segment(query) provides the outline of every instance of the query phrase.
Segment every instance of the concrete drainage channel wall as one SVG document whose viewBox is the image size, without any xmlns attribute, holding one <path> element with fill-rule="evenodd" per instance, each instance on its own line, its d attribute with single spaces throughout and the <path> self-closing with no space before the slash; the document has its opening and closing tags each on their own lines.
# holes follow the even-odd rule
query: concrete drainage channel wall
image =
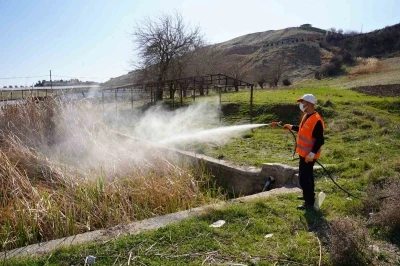
<svg viewBox="0 0 400 266">
<path fill-rule="evenodd" d="M 221 187 L 235 197 L 240 196 L 244 196 L 262 192 L 267 181 L 272 177 L 274 178 L 273 188 L 279 188 L 284 186 L 293 187 L 299 187 L 298 176 L 298 168 L 278 163 L 263 163 L 262 168 L 252 167 L 241 167 L 228 162 L 192 152 L 180 150 L 163 146 L 159 146 L 151 143 L 148 144 L 160 150 L 165 154 L 173 156 L 178 156 L 181 161 L 190 162 L 192 165 L 204 167 L 206 171 L 208 171 L 213 179 Z M 116 132 L 114 133 L 121 138 L 127 138 L 143 142 L 143 141 L 127 135 Z"/>
<path fill-rule="evenodd" d="M 273 188 L 279 188 L 284 186 L 293 187 L 299 187 L 298 178 L 298 168 L 278 163 L 264 163 L 261 168 L 253 167 L 241 167 L 225 161 L 212 158 L 204 155 L 196 154 L 191 152 L 173 149 L 167 149 L 171 152 L 173 152 L 183 159 L 189 161 L 195 165 L 200 165 L 208 171 L 219 186 L 223 188 L 232 195 L 237 196 L 244 196 L 262 192 L 265 186 L 266 182 L 272 178 L 274 179 Z"/>
<path fill-rule="evenodd" d="M 157 148 L 164 151 L 168 155 L 174 157 L 178 156 L 180 160 L 187 161 L 194 165 L 199 165 L 205 168 L 211 175 L 218 185 L 234 196 L 247 196 L 247 197 L 235 199 L 231 202 L 256 199 L 284 193 L 300 192 L 298 181 L 297 168 L 277 163 L 264 163 L 261 168 L 251 167 L 240 167 L 224 161 L 186 151 L 163 147 L 155 146 Z M 106 241 L 126 235 L 134 235 L 144 231 L 156 229 L 172 223 L 181 221 L 190 217 L 201 215 L 211 208 L 218 208 L 231 203 L 227 202 L 223 203 L 200 207 L 185 211 L 165 215 L 123 225 L 119 225 L 112 228 L 94 231 L 37 244 L 35 244 L 5 252 L 0 252 L 0 260 L 14 257 L 43 255 L 53 251 L 58 248 L 97 241 Z M 271 176 L 275 179 L 274 188 L 270 191 L 260 193 Z M 120 138 L 132 138 L 132 137 L 117 133 Z"/>
</svg>

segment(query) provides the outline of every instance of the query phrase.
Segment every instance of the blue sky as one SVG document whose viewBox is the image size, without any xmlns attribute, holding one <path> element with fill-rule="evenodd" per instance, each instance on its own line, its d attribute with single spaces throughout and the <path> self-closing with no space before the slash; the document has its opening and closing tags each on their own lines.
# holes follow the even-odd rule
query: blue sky
<svg viewBox="0 0 400 266">
<path fill-rule="evenodd" d="M 72 0 L 68 1 L 52 0 L 0 0 L 0 86 L 9 85 L 31 85 L 41 79 L 49 79 L 49 70 L 52 70 L 53 79 L 75 77 L 84 80 L 106 81 L 111 77 L 122 75 L 132 70 L 131 61 L 135 59 L 131 34 L 135 21 L 139 21 L 146 17 L 155 17 L 161 13 L 180 12 L 187 21 L 200 26 L 207 41 L 211 43 L 222 42 L 248 33 L 285 28 L 310 23 L 317 27 L 325 29 L 332 27 L 338 28 L 370 31 L 394 24 L 400 23 L 400 1 L 396 0 L 356 0 L 352 1 L 340 0 L 248 0 L 244 1 L 226 0 L 111 0 Z"/>
</svg>

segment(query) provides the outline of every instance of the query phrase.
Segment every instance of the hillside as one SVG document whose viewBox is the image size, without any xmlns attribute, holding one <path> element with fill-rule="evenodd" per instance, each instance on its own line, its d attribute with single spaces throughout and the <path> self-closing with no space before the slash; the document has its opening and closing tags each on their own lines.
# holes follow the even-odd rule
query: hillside
<svg viewBox="0 0 400 266">
<path fill-rule="evenodd" d="M 327 32 L 321 29 L 315 28 L 308 24 L 304 24 L 299 27 L 291 27 L 279 30 L 271 30 L 248 34 L 220 43 L 211 45 L 210 48 L 222 51 L 221 63 L 219 67 L 209 68 L 208 71 L 224 73 L 230 75 L 235 76 L 255 84 L 260 73 L 270 73 L 279 65 L 284 69 L 283 78 L 288 77 L 292 82 L 296 81 L 313 78 L 315 71 L 328 61 L 332 54 L 342 49 L 349 51 L 353 56 L 374 57 L 389 57 L 398 55 L 400 50 L 400 24 L 391 26 L 365 34 L 344 34 L 340 31 L 332 32 Z M 103 86 L 111 87 L 138 81 L 136 71 L 108 80 Z M 242 70 L 231 66 L 235 64 L 241 65 Z"/>
<path fill-rule="evenodd" d="M 300 26 L 302 27 L 294 27 L 278 30 L 272 30 L 244 35 L 222 43 L 211 45 L 214 48 L 220 48 L 223 52 L 225 56 L 235 57 L 239 60 L 244 59 L 247 63 L 248 70 L 245 79 L 254 82 L 251 74 L 257 68 L 263 67 L 274 63 L 279 59 L 284 59 L 287 66 L 287 72 L 290 73 L 290 77 L 295 80 L 307 77 L 311 77 L 314 72 L 321 64 L 321 49 L 318 41 L 324 38 L 324 31 L 316 28 Z M 129 83 L 137 82 L 137 76 L 134 71 L 127 74 L 113 78 L 103 84 L 106 87 L 123 85 Z M 227 72 L 222 69 L 219 72 Z"/>
<path fill-rule="evenodd" d="M 244 57 L 243 59 L 248 62 L 247 66 L 250 73 L 257 69 L 269 67 L 272 68 L 276 64 L 283 61 L 285 68 L 285 72 L 291 80 L 296 80 L 312 76 L 315 70 L 321 66 L 321 53 L 325 52 L 319 47 L 319 41 L 324 38 L 324 34 L 310 29 L 299 27 L 291 27 L 286 29 L 248 34 L 216 45 L 224 51 L 225 55 L 229 56 L 234 55 Z M 247 75 L 247 79 L 255 83 L 253 75 Z"/>
</svg>

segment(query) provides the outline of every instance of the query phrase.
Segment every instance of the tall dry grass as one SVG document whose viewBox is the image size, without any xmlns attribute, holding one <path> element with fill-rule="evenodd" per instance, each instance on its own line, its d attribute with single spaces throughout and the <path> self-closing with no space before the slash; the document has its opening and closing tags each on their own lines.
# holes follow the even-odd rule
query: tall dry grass
<svg viewBox="0 0 400 266">
<path fill-rule="evenodd" d="M 212 186 L 208 176 L 200 169 L 194 169 L 182 163 L 178 164 L 171 161 L 170 157 L 151 146 L 131 140 L 118 140 L 108 127 L 103 124 L 96 106 L 88 102 L 70 103 L 49 99 L 39 104 L 29 103 L 10 106 L 0 111 L 0 239 L 1 249 L 5 250 L 30 244 L 112 226 L 189 208 L 213 201 L 213 197 L 222 197 L 222 193 Z"/>
<path fill-rule="evenodd" d="M 357 65 L 357 66 L 353 68 L 349 73 L 353 75 L 358 74 L 368 74 L 375 73 L 381 71 L 385 68 L 385 64 L 383 62 L 376 58 L 363 58 L 359 57 L 356 59 Z"/>
</svg>

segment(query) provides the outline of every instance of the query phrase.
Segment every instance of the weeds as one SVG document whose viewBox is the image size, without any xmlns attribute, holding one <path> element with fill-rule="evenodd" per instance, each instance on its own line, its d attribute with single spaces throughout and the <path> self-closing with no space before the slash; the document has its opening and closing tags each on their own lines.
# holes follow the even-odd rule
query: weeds
<svg viewBox="0 0 400 266">
<path fill-rule="evenodd" d="M 117 140 L 110 129 L 102 123 L 100 118 L 95 115 L 96 107 L 89 102 L 71 103 L 48 100 L 39 104 L 31 103 L 9 106 L 0 113 L 0 228 L 0 237 L 1 249 L 5 250 L 38 242 L 85 232 L 143 219 L 157 215 L 179 211 L 213 201 L 212 196 L 222 197 L 222 193 L 214 187 L 209 177 L 200 169 L 194 169 L 183 163 L 172 163 L 173 157 L 161 152 L 150 145 L 132 140 Z"/>
<path fill-rule="evenodd" d="M 383 62 L 375 58 L 365 58 L 357 57 L 356 61 L 358 65 L 350 71 L 350 74 L 369 74 L 378 72 L 384 69 L 385 66 Z"/>
<path fill-rule="evenodd" d="M 387 230 L 391 239 L 395 240 L 395 242 L 400 243 L 400 234 L 399 236 L 400 228 L 400 196 L 399 192 L 400 188 L 400 179 L 389 179 L 389 180 L 379 185 L 370 186 L 368 190 L 368 199 L 364 200 L 364 209 L 369 209 L 373 215 L 371 220 L 372 224 L 377 225 Z"/>
<path fill-rule="evenodd" d="M 339 218 L 331 222 L 330 243 L 332 265 L 366 265 L 372 261 L 371 253 L 368 249 L 370 242 L 368 232 L 359 223 L 359 222 L 347 217 L 343 218 Z"/>
</svg>

